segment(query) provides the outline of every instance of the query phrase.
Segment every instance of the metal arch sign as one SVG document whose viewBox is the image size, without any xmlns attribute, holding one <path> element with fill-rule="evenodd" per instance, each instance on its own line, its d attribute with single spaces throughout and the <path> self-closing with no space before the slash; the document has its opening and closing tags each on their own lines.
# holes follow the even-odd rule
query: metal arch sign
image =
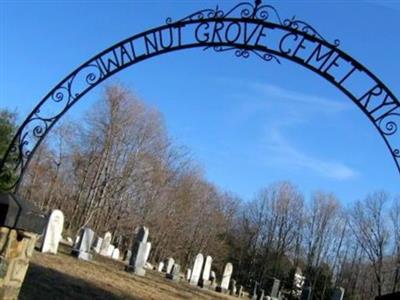
<svg viewBox="0 0 400 300">
<path fill-rule="evenodd" d="M 273 6 L 263 5 L 259 0 L 254 3 L 242 2 L 225 12 L 219 8 L 202 10 L 176 21 L 168 18 L 164 25 L 135 35 L 116 44 L 95 56 L 80 66 L 57 85 L 42 99 L 20 127 L 0 164 L 0 174 L 11 178 L 11 174 L 16 174 L 15 180 L 10 183 L 10 190 L 18 186 L 33 154 L 43 139 L 65 112 L 94 87 L 109 77 L 127 67 L 155 56 L 174 51 L 195 48 L 220 52 L 232 52 L 235 56 L 245 58 L 252 56 L 280 64 L 282 59 L 290 60 L 316 73 L 326 79 L 344 93 L 358 106 L 374 125 L 386 144 L 400 173 L 400 102 L 386 86 L 372 73 L 360 63 L 339 48 L 340 40 L 327 41 L 310 25 L 303 21 L 292 18 L 283 20 Z M 48 117 L 43 112 L 48 105 L 58 106 L 58 112 Z"/>
</svg>

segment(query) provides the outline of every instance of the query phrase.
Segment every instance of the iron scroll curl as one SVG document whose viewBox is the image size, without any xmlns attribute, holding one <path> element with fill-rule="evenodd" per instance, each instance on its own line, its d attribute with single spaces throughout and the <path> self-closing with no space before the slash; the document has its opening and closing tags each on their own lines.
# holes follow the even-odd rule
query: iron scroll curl
<svg viewBox="0 0 400 300">
<path fill-rule="evenodd" d="M 56 85 L 37 105 L 20 126 L 0 164 L 0 176 L 13 178 L 7 188 L 11 190 L 18 187 L 34 153 L 48 133 L 63 115 L 78 101 L 93 88 L 111 76 L 127 67 L 158 55 L 180 50 L 199 48 L 205 51 L 211 50 L 220 53 L 231 52 L 237 57 L 246 59 L 253 56 L 267 62 L 282 63 L 282 59 L 290 60 L 318 74 L 334 85 L 352 100 L 363 112 L 373 124 L 383 139 L 400 173 L 400 102 L 382 81 L 360 63 L 340 49 L 340 41 L 336 39 L 330 42 L 326 39 L 311 25 L 294 17 L 287 19 L 282 19 L 274 7 L 257 1 L 255 3 L 241 2 L 225 12 L 218 7 L 198 11 L 176 21 L 167 18 L 165 24 L 130 37 L 101 52 L 83 64 Z M 364 86 L 355 90 L 352 83 L 356 78 L 358 82 L 364 82 Z M 49 113 L 47 107 L 56 107 L 56 112 Z"/>
</svg>

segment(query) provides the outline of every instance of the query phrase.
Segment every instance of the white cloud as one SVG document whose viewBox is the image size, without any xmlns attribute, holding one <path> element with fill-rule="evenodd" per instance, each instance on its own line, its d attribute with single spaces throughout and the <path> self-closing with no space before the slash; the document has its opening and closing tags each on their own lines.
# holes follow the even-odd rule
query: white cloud
<svg viewBox="0 0 400 300">
<path fill-rule="evenodd" d="M 306 108 L 311 108 L 315 110 L 326 112 L 331 112 L 335 113 L 344 111 L 349 109 L 350 105 L 346 102 L 346 103 L 335 100 L 329 99 L 321 96 L 297 92 L 281 88 L 281 87 L 269 84 L 251 83 L 249 86 L 256 92 L 261 96 L 271 97 L 275 101 L 291 101 L 287 103 L 297 107 L 300 105 Z"/>
<path fill-rule="evenodd" d="M 332 99 L 318 95 L 299 92 L 282 88 L 282 87 L 266 83 L 252 82 L 226 78 L 221 80 L 224 84 L 228 83 L 231 92 L 229 96 L 236 104 L 233 110 L 229 111 L 229 119 L 233 124 L 240 125 L 250 120 L 255 117 L 268 115 L 268 121 L 272 121 L 277 118 L 282 122 L 284 120 L 289 124 L 307 123 L 321 117 L 333 117 L 351 110 L 354 106 L 349 102 Z"/>
<path fill-rule="evenodd" d="M 254 82 L 246 82 L 227 78 L 223 80 L 231 85 L 232 97 L 236 98 L 238 105 L 230 113 L 229 119 L 236 126 L 241 126 L 252 120 L 263 120 L 262 127 L 268 129 L 263 132 L 260 145 L 262 152 L 258 154 L 262 161 L 269 165 L 273 164 L 289 170 L 298 169 L 310 172 L 328 178 L 336 180 L 349 180 L 359 176 L 358 172 L 344 163 L 332 160 L 326 160 L 307 153 L 299 149 L 285 138 L 284 131 L 289 131 L 295 135 L 304 134 L 299 131 L 320 122 L 328 123 L 337 121 L 337 117 L 344 118 L 343 114 L 352 109 L 352 103 L 329 98 L 318 95 L 304 93 L 286 89 L 276 85 Z"/>
<path fill-rule="evenodd" d="M 268 161 L 265 162 L 269 164 L 273 163 L 283 165 L 288 168 L 298 168 L 308 170 L 316 173 L 325 177 L 337 180 L 346 180 L 354 178 L 358 176 L 358 172 L 350 167 L 340 162 L 322 160 L 302 152 L 291 145 L 285 138 L 281 132 L 276 126 L 268 131 L 266 138 L 266 141 L 262 147 L 268 152 Z"/>
</svg>

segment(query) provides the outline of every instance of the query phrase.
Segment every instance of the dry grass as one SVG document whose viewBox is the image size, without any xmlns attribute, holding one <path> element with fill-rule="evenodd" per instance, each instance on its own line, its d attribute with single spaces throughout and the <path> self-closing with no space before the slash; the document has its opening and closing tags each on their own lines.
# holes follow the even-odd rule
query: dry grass
<svg viewBox="0 0 400 300">
<path fill-rule="evenodd" d="M 68 254 L 70 249 L 62 246 L 57 256 L 35 252 L 20 294 L 20 300 L 55 299 L 77 299 L 82 300 L 97 299 L 101 300 L 110 299 L 125 299 L 129 300 L 148 299 L 170 300 L 175 299 L 201 299 L 205 300 L 212 299 L 237 299 L 237 298 L 200 288 L 192 287 L 185 282 L 176 283 L 165 278 L 164 274 L 147 270 L 145 277 L 138 277 L 124 271 L 125 265 L 121 262 L 97 256 L 94 261 L 88 262 L 76 259 Z"/>
</svg>

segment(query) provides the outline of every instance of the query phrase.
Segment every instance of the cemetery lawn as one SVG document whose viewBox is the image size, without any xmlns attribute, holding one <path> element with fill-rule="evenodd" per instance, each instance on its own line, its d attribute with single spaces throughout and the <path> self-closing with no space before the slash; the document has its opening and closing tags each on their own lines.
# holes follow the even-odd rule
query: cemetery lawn
<svg viewBox="0 0 400 300">
<path fill-rule="evenodd" d="M 55 255 L 45 254 L 35 251 L 22 287 L 19 299 L 23 300 L 54 299 L 105 300 L 128 299 L 126 300 L 153 299 L 165 300 L 174 299 L 236 299 L 238 298 L 191 286 L 185 281 L 176 283 L 165 278 L 165 274 L 147 270 L 145 277 L 138 277 L 124 271 L 125 263 L 98 256 L 91 262 L 79 260 L 69 255 L 70 247 L 60 244 L 59 254 Z"/>
</svg>

